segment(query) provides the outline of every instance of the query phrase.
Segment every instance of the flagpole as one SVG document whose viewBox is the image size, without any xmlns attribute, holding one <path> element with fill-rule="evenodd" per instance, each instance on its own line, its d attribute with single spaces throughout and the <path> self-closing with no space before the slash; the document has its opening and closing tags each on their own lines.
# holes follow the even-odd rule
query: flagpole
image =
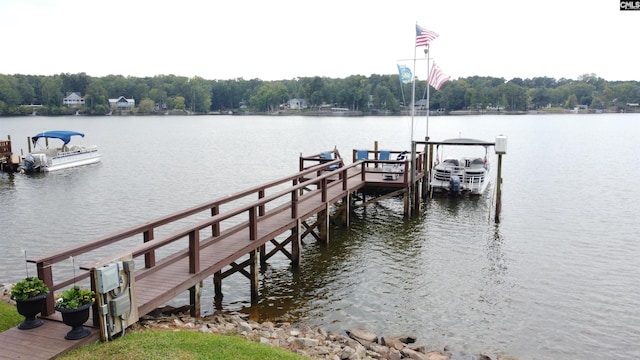
<svg viewBox="0 0 640 360">
<path fill-rule="evenodd" d="M 414 126 L 415 104 L 415 100 L 416 78 L 416 62 L 417 46 L 414 46 L 413 70 L 412 87 L 411 111 L 411 135 L 410 140 L 413 141 L 414 139 Z"/>
<path fill-rule="evenodd" d="M 426 132 L 425 141 L 429 141 L 429 124 L 430 102 L 430 81 L 431 71 L 429 62 L 430 58 L 429 48 L 430 46 L 431 45 L 427 44 L 425 50 L 425 54 L 427 58 L 427 71 L 428 69 L 427 78 L 427 98 L 426 96 L 427 103 L 426 124 Z"/>
</svg>

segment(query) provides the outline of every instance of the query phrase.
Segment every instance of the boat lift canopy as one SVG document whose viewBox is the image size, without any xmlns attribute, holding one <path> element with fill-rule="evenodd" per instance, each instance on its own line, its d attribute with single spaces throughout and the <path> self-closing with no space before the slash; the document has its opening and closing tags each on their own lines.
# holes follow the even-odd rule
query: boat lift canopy
<svg viewBox="0 0 640 360">
<path fill-rule="evenodd" d="M 495 142 L 489 142 L 482 140 L 466 138 L 456 138 L 440 141 L 427 141 L 426 144 L 441 145 L 460 145 L 469 146 L 473 145 L 486 146 L 495 146 Z"/>
<path fill-rule="evenodd" d="M 57 130 L 53 131 L 46 131 L 38 134 L 32 137 L 32 142 L 34 146 L 40 138 L 52 138 L 59 139 L 63 141 L 66 146 L 70 141 L 72 136 L 79 136 L 84 137 L 85 135 L 79 132 L 62 130 Z"/>
</svg>

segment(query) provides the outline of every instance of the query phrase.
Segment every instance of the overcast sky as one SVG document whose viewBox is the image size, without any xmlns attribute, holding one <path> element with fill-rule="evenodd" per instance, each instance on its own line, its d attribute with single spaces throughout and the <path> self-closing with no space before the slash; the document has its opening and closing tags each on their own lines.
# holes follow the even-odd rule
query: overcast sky
<svg viewBox="0 0 640 360">
<path fill-rule="evenodd" d="M 168 74 L 209 79 L 249 79 L 276 80 L 315 76 L 342 78 L 352 75 L 397 74 L 396 64 L 402 63 L 412 68 L 415 52 L 415 24 L 438 33 L 439 37 L 431 43 L 431 58 L 453 79 L 475 75 L 522 79 L 543 76 L 574 79 L 581 75 L 593 73 L 607 80 L 640 80 L 640 11 L 619 11 L 619 0 L 537 0 L 533 1 L 485 0 L 360 1 L 356 0 L 293 1 L 285 0 L 168 1 L 162 0 L 96 1 L 38 0 L 0 0 L 0 73 L 46 75 L 83 72 L 91 76 L 119 75 L 141 77 Z M 419 60 L 415 72 L 419 78 L 426 78 L 427 61 Z M 417 57 L 424 60 L 423 48 L 418 48 Z"/>
</svg>

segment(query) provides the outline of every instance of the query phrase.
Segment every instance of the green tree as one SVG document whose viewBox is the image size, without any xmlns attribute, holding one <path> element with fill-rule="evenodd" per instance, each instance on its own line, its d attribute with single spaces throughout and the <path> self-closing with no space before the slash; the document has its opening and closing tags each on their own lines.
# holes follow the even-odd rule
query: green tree
<svg viewBox="0 0 640 360">
<path fill-rule="evenodd" d="M 137 110 L 138 113 L 147 114 L 149 114 L 153 112 L 155 104 L 154 101 L 148 98 L 144 99 L 138 103 Z"/>
<path fill-rule="evenodd" d="M 251 107 L 258 111 L 273 111 L 279 108 L 279 105 L 288 99 L 288 94 L 286 86 L 280 82 L 268 82 L 259 87 L 255 95 L 250 98 Z"/>
<path fill-rule="evenodd" d="M 0 74 L 0 101 L 4 101 L 6 108 L 15 107 L 21 104 L 21 96 L 17 88 L 17 82 L 15 78 L 11 76 L 5 75 Z"/>
<path fill-rule="evenodd" d="M 571 109 L 578 105 L 578 100 L 576 95 L 575 94 L 571 94 L 567 99 L 567 100 L 565 103 L 564 107 L 567 108 Z"/>
<path fill-rule="evenodd" d="M 500 86 L 503 96 L 503 101 L 506 105 L 506 109 L 510 111 L 522 111 L 526 110 L 528 101 L 526 90 L 521 86 L 517 84 L 522 82 L 520 81 L 510 81 Z"/>
<path fill-rule="evenodd" d="M 91 112 L 102 114 L 108 112 L 109 104 L 109 97 L 107 91 L 103 85 L 103 82 L 101 78 L 90 78 L 86 91 L 85 100 L 85 106 L 87 106 L 93 111 Z"/>
<path fill-rule="evenodd" d="M 42 83 L 42 99 L 43 105 L 50 107 L 58 107 L 62 105 L 63 98 L 64 96 L 61 89 L 62 89 L 63 83 L 61 78 L 57 76 L 45 78 Z"/>
<path fill-rule="evenodd" d="M 178 96 L 172 99 L 173 103 L 173 108 L 176 109 L 181 110 L 185 110 L 186 108 L 185 98 L 181 96 Z"/>
</svg>

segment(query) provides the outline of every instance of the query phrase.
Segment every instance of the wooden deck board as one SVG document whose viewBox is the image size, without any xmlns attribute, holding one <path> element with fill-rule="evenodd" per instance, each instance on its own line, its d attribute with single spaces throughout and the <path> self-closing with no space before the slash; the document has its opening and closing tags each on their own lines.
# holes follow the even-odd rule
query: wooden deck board
<svg viewBox="0 0 640 360">
<path fill-rule="evenodd" d="M 85 327 L 91 331 L 90 335 L 82 339 L 76 340 L 67 340 L 63 338 L 71 328 L 59 321 L 44 318 L 44 325 L 37 328 L 28 330 L 21 330 L 16 327 L 12 328 L 0 333 L 0 359 L 34 359 L 34 360 L 55 358 L 59 355 L 86 344 L 94 343 L 100 340 L 100 330 L 90 326 L 90 321 L 88 321 Z"/>
</svg>

